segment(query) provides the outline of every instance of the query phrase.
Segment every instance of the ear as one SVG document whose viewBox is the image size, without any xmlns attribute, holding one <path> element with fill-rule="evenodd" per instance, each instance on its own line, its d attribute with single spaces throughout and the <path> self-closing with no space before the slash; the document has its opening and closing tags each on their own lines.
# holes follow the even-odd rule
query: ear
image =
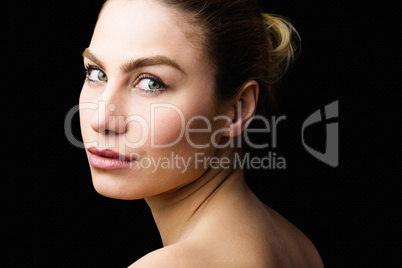
<svg viewBox="0 0 402 268">
<path fill-rule="evenodd" d="M 224 133 L 223 136 L 234 137 L 240 135 L 248 126 L 252 120 L 256 112 L 258 100 L 259 91 L 259 87 L 258 83 L 254 80 L 248 82 L 243 86 L 241 91 L 232 103 L 233 107 L 233 112 L 232 117 L 233 119 L 228 128 L 229 131 Z"/>
</svg>

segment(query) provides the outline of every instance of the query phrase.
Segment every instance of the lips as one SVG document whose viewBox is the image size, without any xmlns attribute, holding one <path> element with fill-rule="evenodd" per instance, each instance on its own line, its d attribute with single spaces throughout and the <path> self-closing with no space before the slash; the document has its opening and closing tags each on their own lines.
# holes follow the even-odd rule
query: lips
<svg viewBox="0 0 402 268">
<path fill-rule="evenodd" d="M 90 165 L 95 168 L 106 170 L 114 170 L 130 168 L 132 164 L 136 160 L 121 154 L 109 149 L 100 150 L 94 147 L 87 148 L 89 153 L 88 156 Z"/>
</svg>

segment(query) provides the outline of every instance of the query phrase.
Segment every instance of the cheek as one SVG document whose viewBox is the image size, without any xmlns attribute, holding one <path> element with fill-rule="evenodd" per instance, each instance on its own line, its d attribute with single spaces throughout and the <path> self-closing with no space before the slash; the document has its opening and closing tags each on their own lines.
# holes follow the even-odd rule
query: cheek
<svg viewBox="0 0 402 268">
<path fill-rule="evenodd" d="M 165 107 L 158 109 L 151 118 L 150 123 L 151 129 L 150 136 L 152 144 L 161 147 L 169 147 L 182 144 L 186 145 L 187 150 L 192 151 L 192 149 L 202 148 L 198 145 L 205 145 L 210 143 L 213 138 L 212 136 L 218 125 L 213 120 L 209 114 L 209 112 L 202 109 L 195 109 L 201 107 L 193 107 L 193 109 L 178 109 L 176 106 L 167 108 Z"/>
<path fill-rule="evenodd" d="M 154 109 L 150 119 L 151 132 L 150 135 L 151 141 L 153 145 L 166 147 L 175 145 L 180 142 L 184 139 L 185 123 L 185 115 L 182 110 L 175 106 L 171 105 L 164 105 L 166 106 L 161 106 Z"/>
<path fill-rule="evenodd" d="M 152 144 L 157 146 L 166 148 L 174 146 L 186 147 L 180 149 L 185 149 L 192 153 L 196 149 L 205 148 L 205 146 L 215 139 L 219 139 L 220 135 L 212 136 L 222 124 L 222 120 L 213 121 L 214 110 L 210 102 L 206 100 L 201 102 L 199 100 L 202 96 L 193 97 L 187 96 L 181 98 L 181 101 L 176 103 L 178 105 L 166 104 L 161 104 L 153 108 L 150 117 L 150 136 Z"/>
</svg>

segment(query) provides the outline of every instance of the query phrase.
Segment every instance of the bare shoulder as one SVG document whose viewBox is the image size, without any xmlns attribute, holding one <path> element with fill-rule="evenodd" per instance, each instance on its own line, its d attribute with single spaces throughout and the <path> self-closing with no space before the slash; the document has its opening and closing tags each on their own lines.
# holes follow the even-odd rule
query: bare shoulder
<svg viewBox="0 0 402 268">
<path fill-rule="evenodd" d="M 233 268 L 240 267 L 258 268 L 263 267 L 297 267 L 322 268 L 323 264 L 319 256 L 311 242 L 298 240 L 302 247 L 298 246 L 290 249 L 282 248 L 282 252 L 278 252 L 279 245 L 272 246 L 262 245 L 258 241 L 252 242 L 250 237 L 237 238 L 236 236 L 229 238 L 225 241 L 221 239 L 221 234 L 216 239 L 206 236 L 203 240 L 198 239 L 193 241 L 185 241 L 156 250 L 146 255 L 131 265 L 129 268 L 133 268 L 188 267 L 229 267 Z"/>
<path fill-rule="evenodd" d="M 259 202 L 251 201 L 241 197 L 226 204 L 220 199 L 217 206 L 211 203 L 209 209 L 205 211 L 188 237 L 180 242 L 155 251 L 148 254 L 133 264 L 130 268 L 153 267 L 262 267 L 295 267 L 322 268 L 323 264 L 320 255 L 311 241 L 297 228 L 278 213 Z"/>
<path fill-rule="evenodd" d="M 302 232 L 277 212 L 266 206 L 266 210 L 268 211 L 274 225 L 275 235 L 279 241 L 277 244 L 276 250 L 280 251 L 278 255 L 283 262 L 288 264 L 289 267 L 295 267 L 295 263 L 297 267 L 307 267 L 320 268 L 324 267 L 322 260 L 316 248 L 311 240 Z"/>
<path fill-rule="evenodd" d="M 128 267 L 131 268 L 158 268 L 162 267 L 166 268 L 189 267 L 193 268 L 202 267 L 220 268 L 223 267 L 239 268 L 244 267 L 256 268 L 265 267 L 279 267 L 272 265 L 268 266 L 258 260 L 258 258 L 250 258 L 250 254 L 246 251 L 242 251 L 240 246 L 236 248 L 227 247 L 227 244 L 222 245 L 221 241 L 216 241 L 217 243 L 213 241 L 197 241 L 197 243 L 183 242 L 162 248 L 152 252 L 146 255 Z"/>
<path fill-rule="evenodd" d="M 174 267 L 205 267 L 206 264 L 208 264 L 207 259 L 204 259 L 202 249 L 199 245 L 189 242 L 182 242 L 161 248 L 150 253 L 141 258 L 131 265 L 129 268 L 154 268 L 167 267 L 165 268 Z"/>
<path fill-rule="evenodd" d="M 322 268 L 323 264 L 320 256 L 312 241 L 297 228 L 282 216 L 253 197 L 251 199 L 247 198 L 242 198 L 238 194 L 238 199 L 233 201 L 222 209 L 222 207 L 211 213 L 205 217 L 205 221 L 201 222 L 193 234 L 197 241 L 202 241 L 208 250 L 208 255 L 220 262 L 228 265 L 222 265 L 219 267 L 297 267 Z"/>
<path fill-rule="evenodd" d="M 218 221 L 199 226 L 189 238 L 176 244 L 168 246 L 150 253 L 140 259 L 131 266 L 131 268 L 154 267 L 245 267 L 255 268 L 266 267 L 297 267 L 320 268 L 324 267 L 321 259 L 314 245 L 305 235 L 281 216 L 273 212 L 274 216 L 272 222 L 267 224 L 268 228 L 258 224 L 258 220 L 253 219 L 252 223 L 247 221 L 242 222 L 235 217 L 231 219 L 239 222 L 235 224 L 228 219 L 217 218 L 224 225 L 220 225 Z"/>
</svg>

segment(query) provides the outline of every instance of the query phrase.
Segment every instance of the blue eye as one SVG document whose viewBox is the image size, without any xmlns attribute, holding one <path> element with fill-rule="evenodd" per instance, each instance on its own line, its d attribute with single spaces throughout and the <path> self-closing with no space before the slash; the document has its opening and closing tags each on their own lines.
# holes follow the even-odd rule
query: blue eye
<svg viewBox="0 0 402 268">
<path fill-rule="evenodd" d="M 102 71 L 99 68 L 92 66 L 86 68 L 87 79 L 90 81 L 95 82 L 107 82 L 108 80 L 107 75 Z"/>
<path fill-rule="evenodd" d="M 152 75 L 142 75 L 136 80 L 140 82 L 135 83 L 135 87 L 147 93 L 160 93 L 165 90 L 167 89 L 167 87 L 159 78 L 151 76 Z"/>
</svg>

